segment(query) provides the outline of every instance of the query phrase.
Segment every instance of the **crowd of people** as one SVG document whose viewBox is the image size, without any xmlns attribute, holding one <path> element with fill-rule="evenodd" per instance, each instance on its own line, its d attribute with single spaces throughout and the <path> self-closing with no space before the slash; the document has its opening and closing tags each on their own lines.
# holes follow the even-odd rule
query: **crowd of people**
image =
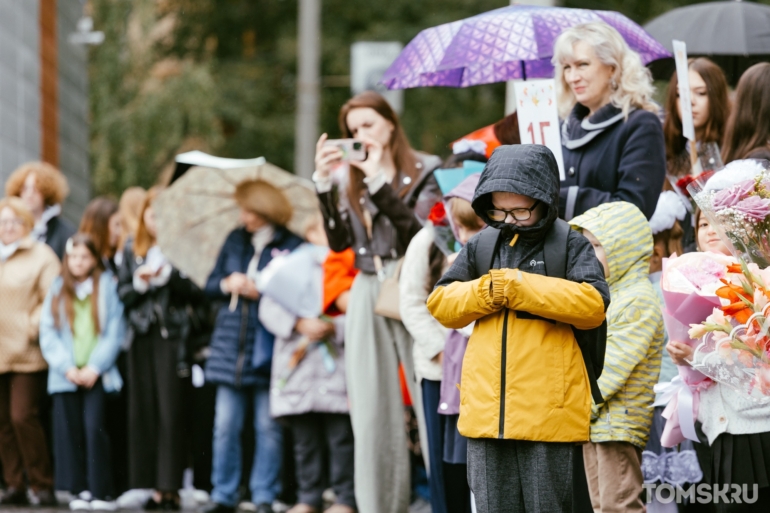
<svg viewBox="0 0 770 513">
<path fill-rule="evenodd" d="M 297 234 L 286 228 L 295 210 L 281 190 L 263 179 L 240 182 L 233 197 L 240 209 L 240 226 L 228 235 L 204 287 L 199 287 L 162 254 L 153 205 L 162 188 L 129 188 L 119 200 L 97 197 L 86 208 L 78 229 L 61 216 L 68 185 L 58 169 L 41 162 L 25 163 L 8 178 L 0 205 L 0 458 L 3 505 L 51 505 L 64 496 L 72 510 L 115 510 L 119 495 L 140 489 L 145 510 L 179 510 L 184 486 L 209 492 L 207 513 L 231 513 L 245 501 L 257 513 L 275 512 L 280 502 L 293 503 L 290 513 L 404 513 L 417 497 L 429 502 L 433 513 L 636 511 L 766 511 L 770 503 L 770 409 L 718 384 L 702 393 L 696 427 L 699 439 L 672 449 L 661 446 L 664 405 L 652 388 L 675 378 L 677 365 L 689 365 L 691 345 L 666 338 L 659 281 L 664 258 L 690 251 L 729 253 L 707 220 L 681 193 L 697 159 L 704 170 L 742 159 L 770 159 L 770 63 L 749 67 L 731 96 L 723 71 L 705 57 L 688 63 L 697 157 L 684 137 L 676 75 L 672 79 L 664 106 L 654 103 L 652 76 L 614 28 L 596 21 L 565 30 L 555 43 L 554 60 L 565 174 L 562 181 L 554 155 L 544 146 L 519 144 L 514 115 L 495 125 L 495 138 L 457 143 L 447 160 L 413 150 L 395 113 L 381 95 L 370 91 L 351 98 L 339 111 L 340 136 L 364 142 L 367 159 L 351 162 L 324 134 L 318 142 L 313 177 L 320 209 Z M 643 483 L 660 482 L 668 467 L 684 475 L 682 482 L 758 486 L 756 502 L 739 504 L 644 504 Z M 443 191 L 434 172 L 440 168 L 461 168 L 471 161 L 485 166 Z M 282 301 L 266 289 L 267 276 L 303 293 L 294 301 Z"/>
</svg>

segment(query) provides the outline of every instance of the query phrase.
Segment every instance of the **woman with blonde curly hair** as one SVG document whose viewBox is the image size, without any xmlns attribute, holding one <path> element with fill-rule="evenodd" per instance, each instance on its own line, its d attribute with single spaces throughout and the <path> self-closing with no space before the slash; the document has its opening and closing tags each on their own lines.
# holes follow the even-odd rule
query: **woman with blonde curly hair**
<svg viewBox="0 0 770 513">
<path fill-rule="evenodd" d="M 50 164 L 43 162 L 28 162 L 16 169 L 6 183 L 6 195 L 21 198 L 33 215 L 35 223 L 31 233 L 33 238 L 49 245 L 61 260 L 63 256 L 66 242 L 76 231 L 75 227 L 68 221 L 61 216 L 63 202 L 69 193 L 68 185 L 65 177 L 60 171 Z"/>
<path fill-rule="evenodd" d="M 666 175 L 665 147 L 661 122 L 657 115 L 660 109 L 652 100 L 653 88 L 651 75 L 643 65 L 638 54 L 633 51 L 614 28 L 603 22 L 592 22 L 575 26 L 563 32 L 555 42 L 553 62 L 555 70 L 558 109 L 563 121 L 562 132 L 565 178 L 561 183 L 560 216 L 567 220 L 601 204 L 612 201 L 627 201 L 637 206 L 649 220 L 653 213 Z"/>
</svg>

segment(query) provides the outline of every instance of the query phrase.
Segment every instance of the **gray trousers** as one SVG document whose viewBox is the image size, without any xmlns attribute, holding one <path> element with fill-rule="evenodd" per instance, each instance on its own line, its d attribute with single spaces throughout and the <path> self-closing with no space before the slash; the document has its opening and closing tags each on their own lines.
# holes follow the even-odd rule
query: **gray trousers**
<svg viewBox="0 0 770 513">
<path fill-rule="evenodd" d="M 490 439 L 468 439 L 468 476 L 470 487 L 474 495 L 477 513 L 570 513 L 572 509 L 572 472 L 573 444 Z"/>
<path fill-rule="evenodd" d="M 346 319 L 345 336 L 345 366 L 355 449 L 355 495 L 359 511 L 369 513 L 405 513 L 408 509 L 411 491 L 410 470 L 410 457 L 408 452 L 403 403 L 398 370 L 399 361 L 403 363 L 408 386 L 420 428 L 421 439 L 425 441 L 424 416 L 419 389 L 416 385 L 412 352 L 413 341 L 402 323 L 373 314 L 381 283 L 375 276 L 359 272 L 352 287 Z M 387 269 L 392 273 L 395 267 L 392 261 Z"/>
</svg>

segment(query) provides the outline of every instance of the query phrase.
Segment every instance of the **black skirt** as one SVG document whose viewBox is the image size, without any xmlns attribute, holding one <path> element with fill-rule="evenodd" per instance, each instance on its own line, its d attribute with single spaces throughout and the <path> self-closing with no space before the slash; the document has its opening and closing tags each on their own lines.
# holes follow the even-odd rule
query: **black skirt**
<svg viewBox="0 0 770 513">
<path fill-rule="evenodd" d="M 718 436 L 711 447 L 701 429 L 700 423 L 696 423 L 696 430 L 699 437 L 704 443 L 694 444 L 700 465 L 704 475 L 703 483 L 751 485 L 757 484 L 760 489 L 770 486 L 770 432 L 752 434 L 736 435 L 725 433 Z"/>
</svg>

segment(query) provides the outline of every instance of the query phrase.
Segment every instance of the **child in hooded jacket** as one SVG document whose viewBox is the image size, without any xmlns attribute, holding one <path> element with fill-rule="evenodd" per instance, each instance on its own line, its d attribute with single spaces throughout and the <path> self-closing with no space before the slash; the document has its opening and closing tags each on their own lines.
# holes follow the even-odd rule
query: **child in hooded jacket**
<svg viewBox="0 0 770 513">
<path fill-rule="evenodd" d="M 473 209 L 488 225 L 501 230 L 490 272 L 477 277 L 476 255 L 480 234 L 471 238 L 428 299 L 428 309 L 446 328 L 461 329 L 476 320 L 463 361 L 458 429 L 468 439 L 468 477 L 477 512 L 555 512 L 571 510 L 573 445 L 589 439 L 591 396 L 588 373 L 573 330 L 593 330 L 601 327 L 610 296 L 601 266 L 587 240 L 579 232 L 569 231 L 565 247 L 566 279 L 546 276 L 543 239 L 557 220 L 560 181 L 556 159 L 547 147 L 539 145 L 497 147 L 483 171 L 472 201 Z"/>
<path fill-rule="evenodd" d="M 608 331 L 604 368 L 598 382 L 605 403 L 592 406 L 590 442 L 583 446 L 584 463 L 593 510 L 604 512 L 644 512 L 645 508 L 641 498 L 642 487 L 641 454 L 647 442 L 651 425 L 655 395 L 653 389 L 658 380 L 664 335 L 663 320 L 657 295 L 649 278 L 650 259 L 653 253 L 653 236 L 645 215 L 635 206 L 626 202 L 613 202 L 598 206 L 571 220 L 570 224 L 581 231 L 593 246 L 597 256 L 604 266 L 612 300 L 607 312 Z"/>
</svg>

